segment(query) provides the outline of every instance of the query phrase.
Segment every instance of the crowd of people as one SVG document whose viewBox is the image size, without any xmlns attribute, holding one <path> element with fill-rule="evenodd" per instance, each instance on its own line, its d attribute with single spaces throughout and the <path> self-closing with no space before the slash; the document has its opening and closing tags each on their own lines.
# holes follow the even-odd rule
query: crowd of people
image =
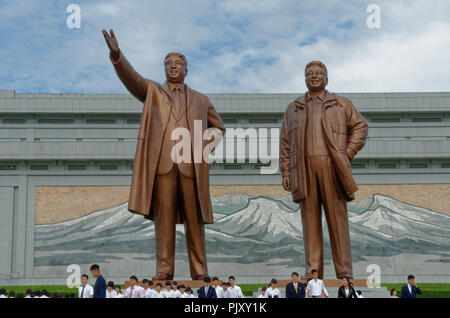
<svg viewBox="0 0 450 318">
<path fill-rule="evenodd" d="M 291 274 L 291 282 L 286 285 L 286 298 L 329 298 L 329 294 L 323 281 L 319 278 L 317 270 L 313 269 L 311 272 L 311 276 L 308 280 L 304 275 L 299 281 L 299 275 L 296 271 Z M 355 290 L 351 281 L 348 277 L 343 279 L 343 285 L 338 290 L 338 298 L 364 298 L 360 290 Z M 271 293 L 270 288 L 265 292 L 269 291 L 268 298 L 275 298 L 280 297 Z M 279 295 L 279 291 L 275 293 Z"/>
<path fill-rule="evenodd" d="M 198 288 L 196 293 L 194 293 L 192 288 L 183 284 L 178 284 L 177 281 L 166 281 L 164 285 L 160 282 L 155 284 L 150 279 L 142 279 L 142 286 L 139 285 L 138 277 L 132 275 L 129 280 L 130 286 L 122 292 L 119 286 L 111 287 L 115 284 L 110 281 L 107 285 L 106 298 L 243 298 L 244 296 L 240 287 L 236 283 L 235 277 L 231 275 L 228 279 L 228 282 L 221 282 L 218 277 L 213 277 L 212 279 L 208 276 L 204 277 L 204 286 Z"/>
<path fill-rule="evenodd" d="M 180 284 L 176 281 L 154 282 L 148 279 L 143 279 L 141 284 L 134 274 L 129 279 L 129 286 L 124 290 L 112 281 L 106 282 L 101 273 L 99 265 L 93 264 L 90 269 L 91 273 L 96 280 L 94 286 L 88 284 L 89 278 L 87 274 L 81 275 L 81 284 L 78 289 L 77 297 L 72 293 L 68 294 L 50 293 L 46 290 L 35 290 L 27 289 L 26 294 L 19 293 L 16 295 L 14 291 L 7 292 L 4 288 L 0 290 L 0 298 L 244 298 L 243 290 L 236 284 L 235 276 L 229 276 L 227 281 L 222 281 L 217 277 L 204 276 L 204 285 L 196 290 L 196 294 L 191 287 Z M 317 270 L 313 269 L 309 278 L 305 276 L 301 277 L 296 271 L 291 274 L 291 280 L 285 287 L 285 298 L 328 298 L 329 295 L 324 283 L 319 277 Z M 350 278 L 344 278 L 338 290 L 338 298 L 363 298 L 361 290 L 355 290 Z M 422 291 L 418 288 L 413 275 L 409 275 L 407 284 L 402 287 L 401 298 L 416 298 L 416 295 L 422 295 Z M 277 279 L 272 279 L 267 287 L 263 287 L 258 298 L 281 298 L 282 294 L 277 285 Z M 396 289 L 391 289 L 390 294 L 391 298 L 398 298 Z"/>
</svg>

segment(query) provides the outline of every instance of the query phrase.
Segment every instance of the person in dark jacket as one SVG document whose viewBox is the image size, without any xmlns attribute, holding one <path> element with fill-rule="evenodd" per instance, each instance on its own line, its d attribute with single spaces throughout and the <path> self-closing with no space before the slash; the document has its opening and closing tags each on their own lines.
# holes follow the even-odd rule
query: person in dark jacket
<svg viewBox="0 0 450 318">
<path fill-rule="evenodd" d="M 408 281 L 408 283 L 402 287 L 401 292 L 401 298 L 416 298 L 418 294 L 419 295 L 422 295 L 422 291 L 419 288 L 415 282 L 415 278 L 413 275 L 409 275 L 407 279 Z"/>
<path fill-rule="evenodd" d="M 286 285 L 286 298 L 305 298 L 306 292 L 305 294 L 306 285 L 304 281 L 299 281 L 299 274 L 296 272 L 292 272 L 291 277 L 292 281 Z"/>
<path fill-rule="evenodd" d="M 102 275 L 101 274 L 100 270 L 99 265 L 95 264 L 91 266 L 90 270 L 92 274 L 96 279 L 96 281 L 94 287 L 94 293 L 93 298 L 106 298 L 106 282 Z"/>
<path fill-rule="evenodd" d="M 211 285 L 211 279 L 209 276 L 205 276 L 204 279 L 205 286 L 200 287 L 198 290 L 198 298 L 217 298 L 217 295 L 214 287 L 212 286 Z"/>
<path fill-rule="evenodd" d="M 342 280 L 344 284 L 338 290 L 338 298 L 358 298 L 358 297 L 355 291 L 349 278 L 347 277 Z"/>
</svg>

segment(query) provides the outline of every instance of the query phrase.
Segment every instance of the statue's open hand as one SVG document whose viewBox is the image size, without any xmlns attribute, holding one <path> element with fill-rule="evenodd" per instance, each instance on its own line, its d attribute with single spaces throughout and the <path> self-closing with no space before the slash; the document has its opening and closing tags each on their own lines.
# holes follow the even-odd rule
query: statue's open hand
<svg viewBox="0 0 450 318">
<path fill-rule="evenodd" d="M 112 29 L 110 29 L 110 35 L 106 30 L 102 30 L 103 35 L 110 50 L 110 51 L 112 58 L 116 59 L 119 58 L 119 49 L 118 42 Z"/>
<path fill-rule="evenodd" d="M 282 185 L 284 189 L 284 190 L 289 191 L 290 191 L 290 178 L 288 177 L 283 177 L 282 180 Z"/>
</svg>

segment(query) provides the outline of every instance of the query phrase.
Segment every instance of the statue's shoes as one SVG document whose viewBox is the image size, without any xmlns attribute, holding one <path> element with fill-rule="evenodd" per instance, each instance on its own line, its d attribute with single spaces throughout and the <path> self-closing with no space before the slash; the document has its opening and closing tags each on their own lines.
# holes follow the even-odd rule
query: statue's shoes
<svg viewBox="0 0 450 318">
<path fill-rule="evenodd" d="M 347 278 L 352 279 L 353 279 L 353 275 L 347 272 L 342 272 L 338 274 L 338 278 L 341 279 Z"/>
</svg>

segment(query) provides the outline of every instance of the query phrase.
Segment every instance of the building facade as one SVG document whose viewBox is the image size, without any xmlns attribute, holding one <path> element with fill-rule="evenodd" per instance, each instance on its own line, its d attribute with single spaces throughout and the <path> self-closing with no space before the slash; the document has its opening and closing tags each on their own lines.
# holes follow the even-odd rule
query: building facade
<svg viewBox="0 0 450 318">
<path fill-rule="evenodd" d="M 153 223 L 126 212 L 142 104 L 126 94 L 20 94 L 13 91 L 0 91 L 0 284 L 64 283 L 67 277 L 67 265 L 79 264 L 83 270 L 91 263 L 100 263 L 110 277 L 120 280 L 129 277 L 130 265 L 134 274 L 152 276 L 154 269 Z M 359 187 L 355 201 L 348 205 L 356 277 L 365 278 L 370 264 L 380 265 L 382 281 L 404 281 L 404 276 L 412 272 L 425 281 L 450 281 L 450 92 L 437 93 L 363 93 L 341 94 L 349 98 L 369 123 L 369 135 L 365 147 L 352 162 L 352 170 Z M 238 128 L 236 141 L 242 140 L 243 149 L 236 143 L 232 144 L 235 154 L 233 162 L 212 162 L 210 170 L 211 193 L 217 223 L 207 228 L 208 256 L 211 274 L 224 275 L 232 273 L 251 281 L 288 275 L 293 268 L 300 272 L 304 261 L 299 210 L 282 188 L 280 172 L 262 173 L 271 163 L 260 159 L 261 143 L 256 150 L 249 145 L 253 139 L 263 140 L 270 152 L 271 145 L 277 146 L 283 111 L 299 94 L 208 94 L 228 128 Z M 177 275 L 180 279 L 188 276 L 181 227 L 177 236 Z M 328 262 L 325 275 L 333 277 L 332 263 Z M 329 245 L 325 239 L 326 257 L 331 260 Z M 271 153 L 274 160 L 278 157 L 278 150 L 276 146 Z M 226 135 L 223 145 L 233 137 Z M 247 128 L 256 128 L 256 134 Z M 225 155 L 231 152 L 224 147 Z"/>
</svg>

